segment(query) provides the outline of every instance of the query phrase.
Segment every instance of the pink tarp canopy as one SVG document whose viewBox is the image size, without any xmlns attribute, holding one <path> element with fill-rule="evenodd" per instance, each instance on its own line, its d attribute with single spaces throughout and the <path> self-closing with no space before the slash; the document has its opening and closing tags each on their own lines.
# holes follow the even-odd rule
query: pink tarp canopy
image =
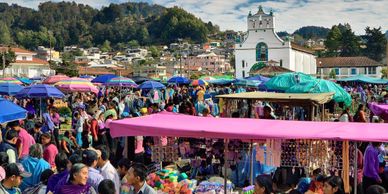
<svg viewBox="0 0 388 194">
<path fill-rule="evenodd" d="M 111 123 L 111 133 L 113 137 L 134 136 L 164 136 L 201 138 L 202 137 L 212 138 L 243 139 L 247 140 L 254 139 L 312 139 L 335 140 L 379 141 L 388 142 L 388 124 L 380 123 L 355 123 L 333 122 L 292 121 L 254 119 L 230 118 L 222 118 L 200 117 L 164 112 L 147 116 L 120 120 L 115 121 Z"/>
</svg>

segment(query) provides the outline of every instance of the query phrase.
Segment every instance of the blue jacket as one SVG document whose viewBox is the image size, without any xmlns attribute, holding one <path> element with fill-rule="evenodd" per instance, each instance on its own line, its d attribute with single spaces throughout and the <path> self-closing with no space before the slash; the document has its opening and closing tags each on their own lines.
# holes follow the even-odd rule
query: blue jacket
<svg viewBox="0 0 388 194">
<path fill-rule="evenodd" d="M 25 159 L 21 162 L 23 166 L 26 171 L 31 173 L 32 174 L 30 177 L 26 178 L 24 178 L 21 185 L 20 184 L 20 188 L 23 192 L 26 188 L 31 187 L 32 187 L 36 185 L 40 182 L 40 177 L 42 172 L 47 169 L 51 169 L 50 164 L 43 159 L 42 158 L 40 159 L 32 157 L 29 156 L 29 157 Z"/>
</svg>

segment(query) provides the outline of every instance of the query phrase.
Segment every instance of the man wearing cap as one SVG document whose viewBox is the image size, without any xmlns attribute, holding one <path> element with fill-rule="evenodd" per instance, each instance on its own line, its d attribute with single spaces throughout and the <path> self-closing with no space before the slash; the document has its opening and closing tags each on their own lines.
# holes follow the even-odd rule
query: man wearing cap
<svg viewBox="0 0 388 194">
<path fill-rule="evenodd" d="M 22 193 L 20 189 L 18 188 L 21 183 L 23 178 L 26 178 L 31 176 L 31 174 L 25 171 L 22 165 L 18 163 L 9 163 L 5 168 L 6 175 L 5 179 L 1 182 L 0 187 L 0 193 L 3 194 L 20 194 Z"/>
<path fill-rule="evenodd" d="M 99 150 L 95 150 L 91 148 L 90 148 L 87 150 L 83 151 L 82 155 L 83 163 L 89 167 L 88 173 L 89 173 L 88 179 L 88 183 L 96 190 L 98 190 L 98 186 L 100 183 L 104 178 L 103 177 L 97 169 L 96 169 L 98 158 L 101 157 L 101 153 Z"/>
</svg>

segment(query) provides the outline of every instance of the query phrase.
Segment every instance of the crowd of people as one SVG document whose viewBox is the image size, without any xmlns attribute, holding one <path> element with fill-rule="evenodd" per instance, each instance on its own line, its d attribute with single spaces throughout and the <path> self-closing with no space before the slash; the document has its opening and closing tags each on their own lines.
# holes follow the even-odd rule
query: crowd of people
<svg viewBox="0 0 388 194">
<path fill-rule="evenodd" d="M 173 85 L 161 90 L 154 89 L 149 91 L 108 89 L 100 89 L 99 94 L 87 93 L 76 93 L 68 94 L 63 100 L 71 111 L 66 115 L 60 115 L 59 108 L 55 106 L 54 99 L 44 100 L 42 104 L 36 99 L 25 99 L 21 100 L 9 98 L 28 110 L 28 116 L 25 120 L 10 122 L 2 129 L 2 141 L 0 145 L 0 194 L 30 193 L 81 194 L 110 194 L 114 193 L 121 194 L 152 194 L 157 192 L 147 184 L 146 179 L 148 171 L 147 166 L 152 163 L 150 145 L 167 141 L 165 137 L 157 138 L 148 137 L 114 138 L 110 135 L 110 122 L 119 119 L 143 116 L 163 111 L 176 112 L 184 114 L 208 117 L 222 116 L 216 95 L 256 90 L 252 88 L 245 89 L 240 87 L 207 87 L 203 86 L 191 87 Z M 381 144 L 372 143 L 364 150 L 359 149 L 364 155 L 359 163 L 362 177 L 360 190 L 367 194 L 383 193 L 384 189 L 388 190 L 387 174 L 384 170 L 385 165 L 381 159 L 382 153 Z M 336 175 L 325 178 L 320 175 L 314 175 L 308 186 L 303 189 L 294 189 L 288 192 L 338 194 L 345 193 L 342 179 Z M 346 108 L 338 119 L 343 122 L 370 122 L 365 111 L 365 103 L 360 105 L 355 115 L 351 115 L 350 110 Z M 261 175 L 256 178 L 255 187 L 255 194 L 265 194 L 274 193 L 271 177 Z M 366 94 L 364 89 L 357 92 L 365 102 L 376 99 L 375 93 Z M 265 106 L 263 119 L 276 119 L 271 106 Z M 388 101 L 388 96 L 380 91 L 379 98 Z M 69 130 L 63 130 L 61 125 L 71 125 Z M 349 92 L 353 93 L 358 90 L 348 87 Z M 232 117 L 241 117 L 236 112 Z M 373 92 L 376 87 L 370 87 Z M 39 112 L 43 113 L 40 118 Z M 297 186 L 302 187 L 302 183 Z"/>
</svg>

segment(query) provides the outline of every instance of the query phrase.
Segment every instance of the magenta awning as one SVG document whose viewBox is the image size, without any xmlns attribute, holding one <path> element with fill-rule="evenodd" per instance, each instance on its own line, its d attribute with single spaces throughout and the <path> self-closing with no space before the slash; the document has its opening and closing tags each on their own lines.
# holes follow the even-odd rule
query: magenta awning
<svg viewBox="0 0 388 194">
<path fill-rule="evenodd" d="M 213 138 L 240 139 L 244 140 L 266 139 L 311 139 L 334 140 L 380 141 L 383 142 L 388 142 L 388 124 L 380 123 L 355 123 L 333 122 L 292 121 L 271 120 L 255 119 L 198 117 L 164 112 L 147 116 L 120 120 L 115 121 L 111 123 L 111 133 L 113 137 L 134 136 L 170 136 L 174 137 Z"/>
</svg>

